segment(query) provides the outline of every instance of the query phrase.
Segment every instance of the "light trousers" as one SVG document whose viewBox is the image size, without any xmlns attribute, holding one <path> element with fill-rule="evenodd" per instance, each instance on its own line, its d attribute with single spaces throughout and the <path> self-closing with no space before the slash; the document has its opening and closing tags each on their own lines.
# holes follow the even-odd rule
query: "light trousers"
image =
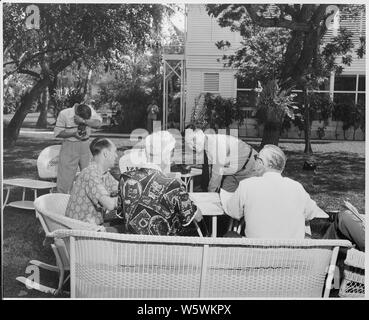
<svg viewBox="0 0 369 320">
<path fill-rule="evenodd" d="M 71 141 L 65 140 L 62 145 L 60 152 L 59 159 L 57 177 L 57 192 L 67 194 L 71 191 L 78 167 L 82 170 L 89 165 L 91 158 L 91 153 L 89 147 L 89 141 Z"/>
</svg>

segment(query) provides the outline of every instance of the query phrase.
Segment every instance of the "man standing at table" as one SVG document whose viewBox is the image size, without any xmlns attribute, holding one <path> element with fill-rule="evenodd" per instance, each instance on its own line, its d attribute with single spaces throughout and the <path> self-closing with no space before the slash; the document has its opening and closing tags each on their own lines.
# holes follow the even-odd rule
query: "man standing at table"
<svg viewBox="0 0 369 320">
<path fill-rule="evenodd" d="M 222 134 L 213 134 L 205 133 L 199 129 L 193 130 L 187 128 L 185 135 L 185 141 L 198 155 L 205 150 L 208 160 L 209 165 L 212 165 L 211 176 L 208 187 L 208 192 L 217 192 L 222 189 L 227 193 L 233 193 L 238 188 L 239 182 L 247 178 L 255 176 L 259 174 L 258 164 L 255 159 L 258 153 L 251 146 L 234 136 Z"/>
<path fill-rule="evenodd" d="M 79 165 L 81 171 L 88 166 L 91 158 L 91 153 L 89 149 L 89 137 L 91 133 L 91 128 L 99 128 L 102 122 L 101 118 L 90 106 L 83 104 L 75 104 L 73 107 L 62 110 L 58 116 L 54 130 L 54 134 L 56 138 L 62 138 L 63 141 L 59 157 L 57 177 L 57 192 L 64 193 L 70 193 L 77 170 Z M 90 115 L 89 119 L 85 119 L 78 114 L 78 110 L 90 111 Z M 81 130 L 82 125 L 86 130 Z"/>
</svg>

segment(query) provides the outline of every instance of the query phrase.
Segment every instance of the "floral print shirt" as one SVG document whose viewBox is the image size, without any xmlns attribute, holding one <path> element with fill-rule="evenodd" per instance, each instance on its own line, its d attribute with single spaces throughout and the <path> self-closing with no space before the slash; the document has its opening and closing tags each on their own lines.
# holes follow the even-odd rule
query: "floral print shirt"
<svg viewBox="0 0 369 320">
<path fill-rule="evenodd" d="M 146 168 L 141 168 L 123 173 L 120 178 L 118 196 L 118 207 L 117 214 L 122 217 L 125 224 L 126 233 L 153 235 L 175 235 L 179 234 L 183 227 L 188 226 L 195 217 L 196 207 L 189 198 L 189 196 L 181 182 L 174 178 L 168 177 L 159 170 Z"/>
<path fill-rule="evenodd" d="M 74 184 L 71 193 L 70 199 L 67 206 L 66 212 L 66 216 L 86 222 L 99 225 L 103 224 L 103 208 L 99 200 L 104 196 L 109 196 L 113 192 L 117 192 L 118 188 L 118 182 L 109 172 L 103 173 L 96 163 L 92 161 L 90 165 L 81 171 Z"/>
</svg>

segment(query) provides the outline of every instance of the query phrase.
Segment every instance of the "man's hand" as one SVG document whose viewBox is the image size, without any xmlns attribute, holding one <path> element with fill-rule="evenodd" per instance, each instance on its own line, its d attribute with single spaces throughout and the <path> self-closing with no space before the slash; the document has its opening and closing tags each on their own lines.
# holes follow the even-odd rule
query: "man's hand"
<svg viewBox="0 0 369 320">
<path fill-rule="evenodd" d="M 79 140 L 81 140 L 85 138 L 85 136 L 80 135 L 78 130 L 75 131 L 73 136 Z"/>
<path fill-rule="evenodd" d="M 86 124 L 86 121 L 81 117 L 77 115 L 74 115 L 74 121 L 77 125 L 82 124 Z"/>
</svg>

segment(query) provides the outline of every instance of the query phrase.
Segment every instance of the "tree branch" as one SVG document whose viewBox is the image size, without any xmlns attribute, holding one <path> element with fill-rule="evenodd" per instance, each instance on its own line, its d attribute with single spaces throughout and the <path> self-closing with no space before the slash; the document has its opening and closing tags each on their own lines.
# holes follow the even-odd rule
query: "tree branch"
<svg viewBox="0 0 369 320">
<path fill-rule="evenodd" d="M 326 13 L 325 13 L 328 6 L 328 4 L 321 4 L 315 11 L 311 19 L 311 22 L 315 25 L 319 25 L 319 22 L 325 17 Z"/>
<path fill-rule="evenodd" d="M 302 23 L 289 20 L 285 19 L 273 18 L 266 18 L 262 16 L 258 15 L 257 10 L 258 6 L 257 5 L 245 4 L 245 7 L 250 17 L 256 25 L 258 25 L 262 27 L 268 27 L 285 28 L 296 31 L 301 31 L 305 32 L 310 30 L 311 26 L 307 23 Z"/>
<path fill-rule="evenodd" d="M 292 21 L 296 16 L 296 12 L 297 13 L 293 6 L 292 5 L 284 4 L 277 4 L 277 5 L 280 9 L 282 13 L 283 13 L 283 12 L 292 17 Z"/>
<path fill-rule="evenodd" d="M 38 79 L 42 79 L 41 78 L 40 74 L 39 74 L 36 72 L 30 70 L 24 69 L 18 69 L 17 73 L 18 71 L 18 73 L 27 74 L 32 76 Z"/>
</svg>

